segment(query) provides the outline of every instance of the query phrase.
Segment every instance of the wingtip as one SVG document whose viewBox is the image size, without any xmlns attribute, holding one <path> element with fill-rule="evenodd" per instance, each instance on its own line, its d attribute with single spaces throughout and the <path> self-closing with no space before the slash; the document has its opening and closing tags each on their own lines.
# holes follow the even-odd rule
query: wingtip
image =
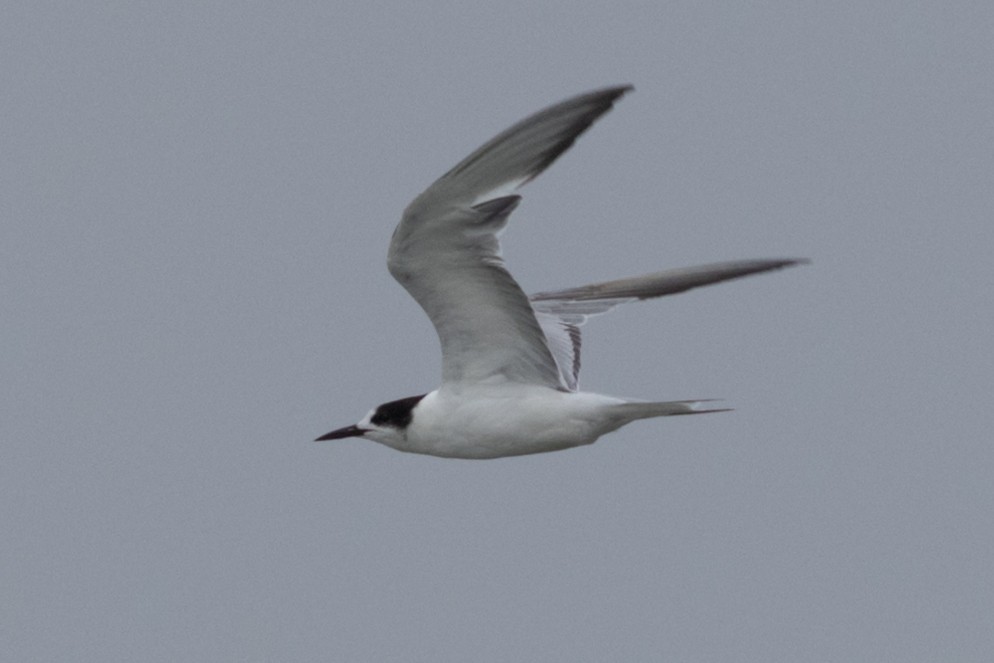
<svg viewBox="0 0 994 663">
<path fill-rule="evenodd" d="M 621 97 L 635 89 L 630 83 L 594 90 L 568 99 L 548 107 L 519 123 L 520 126 L 543 115 L 553 116 L 557 112 L 570 108 L 579 110 L 557 141 L 553 143 L 542 159 L 538 160 L 533 168 L 515 186 L 515 190 L 530 182 L 543 172 L 574 144 L 575 140 L 588 130 L 597 120 L 610 111 Z"/>
<path fill-rule="evenodd" d="M 634 89 L 630 83 L 596 89 L 570 97 L 536 112 L 513 125 L 483 145 L 443 175 L 439 181 L 458 182 L 478 200 L 494 189 L 511 184 L 513 189 L 520 188 L 540 174 L 562 154 L 599 118 L 609 111 L 620 97 Z"/>
<path fill-rule="evenodd" d="M 761 259 L 750 261 L 741 261 L 744 262 L 754 262 L 759 268 L 759 272 L 764 271 L 774 270 L 809 264 L 812 262 L 810 258 L 792 258 L 783 258 Z"/>
<path fill-rule="evenodd" d="M 602 89 L 605 92 L 611 92 L 617 97 L 623 96 L 623 95 L 634 91 L 635 89 L 634 85 L 630 83 L 626 83 L 607 87 Z"/>
<path fill-rule="evenodd" d="M 634 84 L 624 83 L 595 88 L 583 93 L 576 95 L 572 98 L 574 101 L 587 98 L 602 97 L 609 97 L 613 100 L 635 90 Z"/>
</svg>

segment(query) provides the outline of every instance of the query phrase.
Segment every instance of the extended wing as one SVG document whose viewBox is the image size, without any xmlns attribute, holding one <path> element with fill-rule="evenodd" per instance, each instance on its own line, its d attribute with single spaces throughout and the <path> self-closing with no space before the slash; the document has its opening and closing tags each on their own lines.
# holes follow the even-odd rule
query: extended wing
<svg viewBox="0 0 994 663">
<path fill-rule="evenodd" d="M 543 171 L 631 87 L 621 86 L 595 91 L 566 100 L 524 119 L 483 145 L 440 178 L 408 206 L 392 238 L 388 258 L 390 272 L 423 308 L 437 330 L 442 349 L 443 382 L 477 382 L 496 378 L 563 388 L 560 370 L 529 300 L 503 265 L 498 236 L 521 197 L 508 194 Z"/>
<path fill-rule="evenodd" d="M 530 299 L 560 372 L 562 381 L 568 390 L 577 390 L 580 365 L 581 336 L 579 327 L 585 323 L 590 316 L 605 313 L 619 304 L 674 294 L 698 287 L 803 263 L 808 261 L 795 259 L 776 259 L 772 260 L 747 260 L 719 263 L 687 268 L 666 270 L 635 277 L 587 285 L 558 291 L 532 294 Z"/>
</svg>

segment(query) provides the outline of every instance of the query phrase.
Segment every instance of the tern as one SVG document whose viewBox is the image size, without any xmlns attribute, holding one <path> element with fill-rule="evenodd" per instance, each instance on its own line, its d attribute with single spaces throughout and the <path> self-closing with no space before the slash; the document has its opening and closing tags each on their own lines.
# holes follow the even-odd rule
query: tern
<svg viewBox="0 0 994 663">
<path fill-rule="evenodd" d="M 409 204 L 392 236 L 388 254 L 388 270 L 426 312 L 437 332 L 442 350 L 442 383 L 435 391 L 380 404 L 357 423 L 325 434 L 318 441 L 355 437 L 369 439 L 401 451 L 451 458 L 486 459 L 554 451 L 593 443 L 602 436 L 638 419 L 728 411 L 708 406 L 709 400 L 651 402 L 578 391 L 580 360 L 580 328 L 590 316 L 602 314 L 620 304 L 682 292 L 692 288 L 807 262 L 799 259 L 744 260 L 671 270 L 527 296 L 505 267 L 498 238 L 521 199 L 514 191 L 540 174 L 633 87 L 626 85 L 592 91 L 566 100 L 535 113 L 491 139 L 443 175 Z"/>
</svg>

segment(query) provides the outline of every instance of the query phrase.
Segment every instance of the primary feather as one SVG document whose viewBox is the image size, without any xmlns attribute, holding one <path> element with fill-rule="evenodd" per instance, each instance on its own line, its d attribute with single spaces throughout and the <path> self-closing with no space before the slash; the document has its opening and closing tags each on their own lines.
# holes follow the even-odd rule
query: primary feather
<svg viewBox="0 0 994 663">
<path fill-rule="evenodd" d="M 559 368 L 561 378 L 567 389 L 576 391 L 580 366 L 581 333 L 579 328 L 592 316 L 602 314 L 623 303 L 648 299 L 679 293 L 694 288 L 808 262 L 800 259 L 766 259 L 733 261 L 686 268 L 665 270 L 640 276 L 586 285 L 558 291 L 537 293 L 530 296 L 530 301 L 545 335 L 550 349 Z"/>
<path fill-rule="evenodd" d="M 408 206 L 393 236 L 388 255 L 389 271 L 424 309 L 437 330 L 442 347 L 443 383 L 504 380 L 564 388 L 557 363 L 527 296 L 503 266 L 498 235 L 521 197 L 503 194 L 535 177 L 565 151 L 585 129 L 611 108 L 614 102 L 632 87 L 620 86 L 593 92 L 564 101 L 528 117 L 492 139 L 446 173 Z"/>
</svg>

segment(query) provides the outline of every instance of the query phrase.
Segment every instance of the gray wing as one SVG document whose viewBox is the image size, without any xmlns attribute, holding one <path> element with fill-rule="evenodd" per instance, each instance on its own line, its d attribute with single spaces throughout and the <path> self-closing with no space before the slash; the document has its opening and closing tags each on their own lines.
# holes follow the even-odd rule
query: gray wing
<svg viewBox="0 0 994 663">
<path fill-rule="evenodd" d="M 530 300 L 558 367 L 564 384 L 568 390 L 577 390 L 580 365 L 581 336 L 579 327 L 585 323 L 590 316 L 605 313 L 619 304 L 674 294 L 702 286 L 808 262 L 801 259 L 775 259 L 771 260 L 744 260 L 662 271 L 635 277 L 593 284 L 552 292 L 544 292 L 531 295 Z"/>
<path fill-rule="evenodd" d="M 521 197 L 508 194 L 543 171 L 631 87 L 621 86 L 586 93 L 552 106 L 521 121 L 483 145 L 440 178 L 409 205 L 393 235 L 388 256 L 389 271 L 426 311 L 437 331 L 442 348 L 443 382 L 478 382 L 495 378 L 564 388 L 557 363 L 529 300 L 502 264 L 498 236 Z"/>
</svg>

